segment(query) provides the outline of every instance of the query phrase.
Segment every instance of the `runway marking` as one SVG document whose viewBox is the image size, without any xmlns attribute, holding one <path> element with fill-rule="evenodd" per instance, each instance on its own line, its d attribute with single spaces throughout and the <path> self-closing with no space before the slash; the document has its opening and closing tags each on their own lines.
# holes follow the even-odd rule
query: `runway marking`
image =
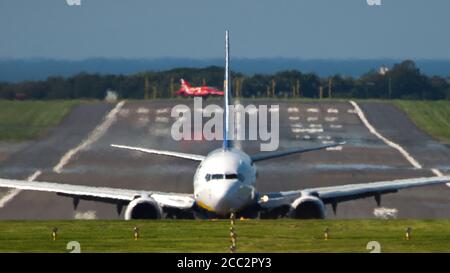
<svg viewBox="0 0 450 273">
<path fill-rule="evenodd" d="M 123 117 L 125 117 L 129 116 L 130 112 L 130 110 L 128 109 L 122 109 L 121 111 L 120 109 L 119 115 Z"/>
<path fill-rule="evenodd" d="M 328 108 L 327 113 L 337 113 L 335 114 L 339 113 L 339 110 L 334 108 Z"/>
<path fill-rule="evenodd" d="M 439 177 L 443 177 L 444 176 L 441 171 L 435 168 L 432 168 L 431 170 L 435 175 Z M 450 187 L 450 183 L 445 184 Z"/>
<path fill-rule="evenodd" d="M 321 142 L 323 143 L 322 144 L 326 145 L 329 144 L 334 144 L 335 142 L 334 141 L 326 140 Z"/>
<path fill-rule="evenodd" d="M 389 208 L 382 207 L 378 208 L 375 208 L 373 212 L 375 217 L 382 219 L 396 219 L 398 214 L 398 210 L 395 208 Z"/>
<path fill-rule="evenodd" d="M 302 129 L 300 128 L 291 128 L 291 131 L 294 133 L 300 133 Z"/>
<path fill-rule="evenodd" d="M 141 107 L 137 109 L 137 113 L 140 114 L 148 114 L 150 110 L 147 108 Z"/>
<path fill-rule="evenodd" d="M 290 115 L 289 120 L 296 121 L 297 121 L 301 118 L 296 116 L 291 116 Z"/>
<path fill-rule="evenodd" d="M 321 128 L 318 129 L 314 128 L 309 128 L 301 129 L 302 128 L 298 129 L 300 133 L 301 132 L 304 132 L 312 134 L 317 133 L 322 133 L 323 131 L 323 129 Z"/>
<path fill-rule="evenodd" d="M 155 119 L 155 122 L 164 123 L 169 123 L 169 118 L 167 117 L 161 117 L 157 116 Z"/>
<path fill-rule="evenodd" d="M 325 121 L 328 122 L 333 122 L 339 119 L 337 118 L 339 117 L 325 117 Z"/>
<path fill-rule="evenodd" d="M 338 124 L 332 124 L 331 123 L 330 128 L 337 129 L 339 129 L 343 127 L 342 125 Z"/>
<path fill-rule="evenodd" d="M 353 101 L 350 101 L 360 119 L 370 132 L 376 136 L 389 146 L 397 150 L 408 162 L 416 168 L 418 169 L 422 169 L 422 165 L 411 156 L 403 147 L 398 144 L 393 142 L 386 138 L 377 131 L 369 122 L 366 117 L 364 113 L 357 103 Z"/>
<path fill-rule="evenodd" d="M 296 107 L 289 107 L 287 111 L 289 112 L 287 113 L 298 113 L 299 111 L 300 110 Z"/>
<path fill-rule="evenodd" d="M 312 113 L 318 113 L 319 111 L 319 109 L 317 108 L 309 108 L 308 107 L 307 112 Z"/>
<path fill-rule="evenodd" d="M 423 169 L 423 166 L 413 157 L 402 147 L 398 144 L 391 141 L 383 136 L 378 132 L 376 130 L 368 121 L 366 118 L 364 113 L 357 103 L 353 102 L 355 101 L 350 101 L 350 102 L 354 107 L 356 112 L 363 123 L 364 123 L 371 133 L 375 135 L 388 145 L 393 148 L 399 151 L 411 164 L 411 165 L 417 169 Z M 434 174 L 439 177 L 443 176 L 443 174 L 437 169 L 434 168 L 429 170 Z M 445 184 L 450 187 L 450 183 Z"/>
<path fill-rule="evenodd" d="M 89 210 L 88 211 L 82 212 L 75 212 L 74 215 L 74 219 L 79 220 L 93 220 L 97 219 L 96 212 L 97 211 Z"/>
<path fill-rule="evenodd" d="M 122 108 L 126 101 L 121 101 L 108 113 L 101 124 L 97 126 L 81 144 L 74 148 L 70 150 L 62 157 L 57 165 L 53 168 L 53 172 L 60 173 L 62 169 L 72 158 L 75 155 L 82 150 L 87 148 L 96 141 L 103 136 L 110 127 L 117 119 L 117 115 Z"/>
<path fill-rule="evenodd" d="M 272 106 L 269 110 L 269 112 L 279 112 L 279 108 L 278 107 L 276 108 L 272 108 Z"/>
<path fill-rule="evenodd" d="M 311 136 L 307 135 L 305 135 L 304 134 L 303 139 L 307 140 L 311 139 Z"/>
<path fill-rule="evenodd" d="M 309 122 L 318 121 L 318 117 L 308 117 L 307 120 Z"/>
<path fill-rule="evenodd" d="M 302 128 L 303 126 L 303 124 L 299 122 L 297 123 L 293 123 L 289 125 L 292 127 Z"/>
<path fill-rule="evenodd" d="M 2 208 L 10 201 L 22 191 L 23 190 L 17 189 L 10 189 L 7 194 L 0 199 L 0 208 Z M 31 182 L 35 180 L 38 176 L 40 176 L 42 172 L 39 170 L 37 170 L 30 176 L 26 179 L 29 182 Z"/>
<path fill-rule="evenodd" d="M 310 124 L 309 127 L 312 128 L 323 128 L 322 124 Z"/>
<path fill-rule="evenodd" d="M 325 149 L 328 151 L 342 151 L 343 147 L 341 146 L 333 146 L 335 147 L 329 147 Z"/>
<path fill-rule="evenodd" d="M 171 109 L 167 108 L 159 108 L 161 109 L 157 109 L 156 114 L 162 114 L 169 113 L 169 110 Z"/>
<path fill-rule="evenodd" d="M 355 109 L 349 109 L 346 111 L 350 114 L 356 114 L 356 113 Z"/>
<path fill-rule="evenodd" d="M 137 121 L 136 120 L 135 125 L 139 127 L 143 127 L 149 122 L 149 118 L 145 116 L 143 117 L 139 117 Z"/>
</svg>

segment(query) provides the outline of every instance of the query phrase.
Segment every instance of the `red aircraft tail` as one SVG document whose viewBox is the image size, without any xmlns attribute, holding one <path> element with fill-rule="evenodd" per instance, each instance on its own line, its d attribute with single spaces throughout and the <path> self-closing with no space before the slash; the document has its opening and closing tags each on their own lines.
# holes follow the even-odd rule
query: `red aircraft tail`
<svg viewBox="0 0 450 273">
<path fill-rule="evenodd" d="M 191 86 L 188 82 L 183 79 L 181 79 L 181 88 L 186 89 L 190 88 Z"/>
</svg>

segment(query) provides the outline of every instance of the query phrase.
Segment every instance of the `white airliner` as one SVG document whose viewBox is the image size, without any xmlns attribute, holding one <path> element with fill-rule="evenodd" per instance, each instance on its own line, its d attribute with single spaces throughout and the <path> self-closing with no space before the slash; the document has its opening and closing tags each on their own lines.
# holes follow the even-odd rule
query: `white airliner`
<svg viewBox="0 0 450 273">
<path fill-rule="evenodd" d="M 168 193 L 125 189 L 62 184 L 47 182 L 32 182 L 8 179 L 0 179 L 0 187 L 50 192 L 54 192 L 59 195 L 73 198 L 75 210 L 80 200 L 91 200 L 116 204 L 119 215 L 125 205 L 125 219 L 195 218 L 226 217 L 233 211 L 239 216 L 254 218 L 269 218 L 290 217 L 299 219 L 320 218 L 325 218 L 325 205 L 330 204 L 336 213 L 337 203 L 360 198 L 374 197 L 379 206 L 381 195 L 396 192 L 401 189 L 438 184 L 450 183 L 450 176 L 407 179 L 368 183 L 303 189 L 283 192 L 259 193 L 255 189 L 256 173 L 255 162 L 271 159 L 293 154 L 319 150 L 343 144 L 328 145 L 312 148 L 296 148 L 283 151 L 263 152 L 250 156 L 238 149 L 233 147 L 230 140 L 229 123 L 230 86 L 229 75 L 229 53 L 228 32 L 226 32 L 225 91 L 225 97 L 224 113 L 225 125 L 223 147 L 210 152 L 207 156 L 118 145 L 111 146 L 145 153 L 176 157 L 200 162 L 193 179 L 194 187 L 194 194 Z"/>
</svg>

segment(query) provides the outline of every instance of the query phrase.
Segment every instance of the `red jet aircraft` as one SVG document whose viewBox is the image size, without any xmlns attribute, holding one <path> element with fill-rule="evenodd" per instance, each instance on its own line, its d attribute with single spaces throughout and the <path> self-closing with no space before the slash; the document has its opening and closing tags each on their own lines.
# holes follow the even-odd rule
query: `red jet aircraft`
<svg viewBox="0 0 450 273">
<path fill-rule="evenodd" d="M 217 89 L 213 87 L 204 86 L 196 87 L 191 87 L 189 83 L 183 79 L 181 79 L 181 87 L 176 93 L 177 95 L 192 96 L 206 97 L 212 95 L 219 96 L 223 96 L 224 92 Z"/>
</svg>

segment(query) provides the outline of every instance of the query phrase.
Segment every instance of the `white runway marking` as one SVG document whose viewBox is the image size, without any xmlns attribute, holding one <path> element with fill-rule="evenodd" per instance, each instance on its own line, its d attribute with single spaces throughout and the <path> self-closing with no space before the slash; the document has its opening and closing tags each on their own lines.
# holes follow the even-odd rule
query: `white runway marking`
<svg viewBox="0 0 450 273">
<path fill-rule="evenodd" d="M 302 129 L 300 128 L 291 128 L 291 131 L 294 133 L 300 133 Z"/>
<path fill-rule="evenodd" d="M 290 115 L 289 120 L 293 121 L 297 121 L 301 118 L 300 117 L 296 116 L 291 116 Z"/>
<path fill-rule="evenodd" d="M 7 194 L 0 199 L 0 208 L 2 208 L 10 201 L 19 194 L 22 190 L 18 189 L 11 189 Z M 34 181 L 37 177 L 41 175 L 42 171 L 38 170 L 35 172 L 30 176 L 26 179 L 29 182 Z"/>
<path fill-rule="evenodd" d="M 332 141 L 326 140 L 321 142 L 323 143 L 322 144 L 326 145 L 329 144 L 333 144 L 336 142 Z"/>
<path fill-rule="evenodd" d="M 124 117 L 125 117 L 129 116 L 130 112 L 130 110 L 128 109 L 123 109 L 119 111 L 119 116 Z"/>
<path fill-rule="evenodd" d="M 303 124 L 301 123 L 293 123 L 292 122 L 291 127 L 300 128 L 304 127 L 303 126 Z"/>
<path fill-rule="evenodd" d="M 310 124 L 309 127 L 312 128 L 323 128 L 322 124 Z"/>
<path fill-rule="evenodd" d="M 332 124 L 331 123 L 330 128 L 335 129 L 341 129 L 343 126 L 339 124 Z"/>
<path fill-rule="evenodd" d="M 310 128 L 306 128 L 304 129 L 299 129 L 299 132 L 314 134 L 315 133 L 322 133 L 323 131 L 323 129 Z"/>
<path fill-rule="evenodd" d="M 139 117 L 137 121 L 136 120 L 135 125 L 139 127 L 143 127 L 147 125 L 146 124 L 149 122 L 149 118 L 146 116 L 142 116 L 144 117 Z"/>
<path fill-rule="evenodd" d="M 311 139 L 311 136 L 307 135 L 304 135 L 303 138 L 305 140 L 307 140 Z"/>
<path fill-rule="evenodd" d="M 341 146 L 336 146 L 334 147 L 329 147 L 325 149 L 328 151 L 342 151 L 343 147 Z"/>
<path fill-rule="evenodd" d="M 328 122 L 334 122 L 339 119 L 338 118 L 338 117 L 325 117 L 325 121 Z"/>
<path fill-rule="evenodd" d="M 379 208 L 375 208 L 373 214 L 374 212 L 374 216 L 381 219 L 396 219 L 398 214 L 398 210 L 395 208 L 389 208 L 381 207 Z"/>
<path fill-rule="evenodd" d="M 81 144 L 74 148 L 70 150 L 62 157 L 57 165 L 53 168 L 53 172 L 60 173 L 62 169 L 71 159 L 75 155 L 82 150 L 87 148 L 93 143 L 103 136 L 110 127 L 117 119 L 117 115 L 125 103 L 125 101 L 121 101 L 108 113 L 101 124 L 97 126 Z"/>
<path fill-rule="evenodd" d="M 318 117 L 307 117 L 307 121 L 310 122 L 318 121 Z"/>
<path fill-rule="evenodd" d="M 147 108 L 142 107 L 138 108 L 136 112 L 139 114 L 147 114 L 149 113 L 149 109 Z"/>
<path fill-rule="evenodd" d="M 432 168 L 431 170 L 436 176 L 440 177 L 444 176 L 441 171 L 435 168 Z M 450 187 L 450 183 L 445 184 Z"/>
<path fill-rule="evenodd" d="M 308 107 L 307 112 L 312 113 L 318 113 L 319 111 L 319 109 L 317 108 L 309 108 Z"/>
<path fill-rule="evenodd" d="M 276 108 L 272 108 L 272 106 L 269 110 L 269 112 L 279 112 L 279 108 L 278 107 Z"/>
<path fill-rule="evenodd" d="M 90 211 L 80 212 L 75 212 L 74 215 L 74 219 L 79 220 L 93 220 L 97 219 L 96 212 L 97 211 L 88 210 Z"/>
<path fill-rule="evenodd" d="M 159 108 L 161 109 L 157 109 L 156 114 L 162 114 L 169 113 L 170 109 L 171 108 Z"/>
<path fill-rule="evenodd" d="M 289 112 L 287 113 L 298 113 L 299 111 L 300 110 L 296 107 L 289 107 L 287 111 Z"/>
<path fill-rule="evenodd" d="M 346 111 L 350 114 L 356 114 L 356 113 L 355 109 L 349 109 Z"/>
<path fill-rule="evenodd" d="M 418 169 L 422 169 L 422 165 L 417 161 L 402 147 L 398 144 L 393 142 L 386 138 L 377 131 L 369 122 L 365 116 L 364 112 L 361 109 L 357 103 L 353 101 L 350 101 L 360 119 L 370 132 L 380 139 L 386 144 L 391 147 L 397 150 L 407 161 L 416 168 Z"/>
<path fill-rule="evenodd" d="M 329 108 L 328 110 L 327 108 L 327 113 L 337 113 L 335 114 L 339 113 L 339 110 L 334 108 Z"/>
<path fill-rule="evenodd" d="M 376 131 L 376 129 L 369 123 L 360 107 L 353 101 L 349 102 L 354 106 L 355 110 L 359 117 L 369 130 L 371 133 L 375 135 L 388 145 L 393 148 L 399 151 L 411 164 L 413 166 L 418 169 L 423 169 L 422 165 L 414 158 L 402 147 L 396 143 L 393 142 L 389 140 Z M 441 177 L 444 175 L 437 169 L 434 168 L 430 170 L 434 174 L 439 177 Z M 445 184 L 450 187 L 450 183 Z"/>
<path fill-rule="evenodd" d="M 167 117 L 158 117 L 158 115 L 155 119 L 155 122 L 162 123 L 169 123 L 169 118 Z"/>
</svg>

